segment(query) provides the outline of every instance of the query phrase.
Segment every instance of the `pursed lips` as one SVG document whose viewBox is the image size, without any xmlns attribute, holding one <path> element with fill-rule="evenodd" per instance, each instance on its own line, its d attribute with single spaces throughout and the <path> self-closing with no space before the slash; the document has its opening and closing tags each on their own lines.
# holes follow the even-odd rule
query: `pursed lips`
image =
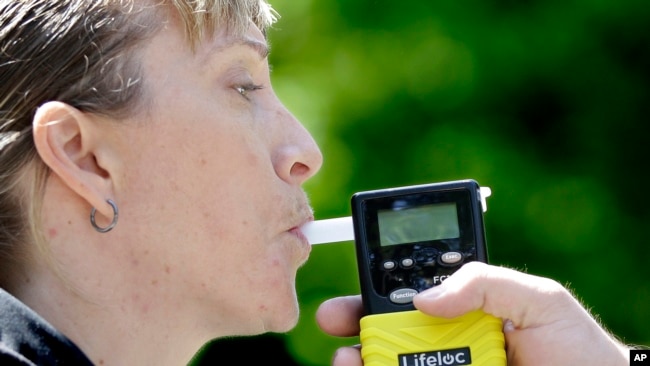
<svg viewBox="0 0 650 366">
<path fill-rule="evenodd" d="M 292 227 L 292 228 L 287 231 L 296 237 L 297 237 L 301 244 L 301 246 L 306 252 L 304 261 L 306 260 L 311 250 L 311 246 L 307 238 L 302 231 L 301 228 L 306 222 L 313 221 L 313 216 L 309 216 L 308 218 L 304 220 L 299 224 Z"/>
</svg>

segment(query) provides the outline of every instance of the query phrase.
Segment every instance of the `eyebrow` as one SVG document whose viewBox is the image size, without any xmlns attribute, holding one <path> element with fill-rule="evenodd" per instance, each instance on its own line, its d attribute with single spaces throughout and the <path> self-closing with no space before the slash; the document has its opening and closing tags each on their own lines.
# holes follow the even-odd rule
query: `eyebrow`
<svg viewBox="0 0 650 366">
<path fill-rule="evenodd" d="M 227 44 L 216 45 L 206 52 L 202 58 L 202 63 L 209 63 L 209 60 L 217 56 L 221 52 L 225 50 L 234 46 L 243 46 L 248 47 L 254 51 L 260 56 L 260 60 L 264 60 L 269 56 L 270 52 L 270 46 L 265 42 L 260 41 L 256 39 L 248 37 L 242 37 L 240 38 L 234 39 L 226 43 Z"/>
<path fill-rule="evenodd" d="M 270 53 L 270 47 L 267 43 L 258 41 L 259 40 L 248 38 L 244 38 L 239 40 L 238 44 L 250 47 L 260 55 L 260 59 L 264 59 L 268 57 Z"/>
</svg>

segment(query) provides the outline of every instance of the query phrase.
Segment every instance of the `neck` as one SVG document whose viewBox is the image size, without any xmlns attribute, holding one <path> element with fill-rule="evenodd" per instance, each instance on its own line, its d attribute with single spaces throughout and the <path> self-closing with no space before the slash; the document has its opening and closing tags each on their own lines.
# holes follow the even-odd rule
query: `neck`
<svg viewBox="0 0 650 366">
<path fill-rule="evenodd" d="M 195 353 L 209 338 L 199 336 L 207 333 L 198 323 L 192 324 L 188 317 L 184 317 L 182 300 L 174 304 L 174 300 L 160 296 L 156 296 L 156 292 L 148 291 L 146 300 L 137 289 L 143 285 L 130 283 L 125 279 L 114 280 L 120 275 L 111 277 L 107 274 L 93 279 L 85 278 L 84 286 L 79 285 L 80 281 L 69 281 L 70 276 L 64 277 L 67 273 L 56 273 L 49 265 L 42 263 L 30 269 L 29 274 L 14 291 L 14 295 L 35 311 L 72 341 L 97 365 L 151 364 L 162 365 L 188 364 Z M 95 288 L 89 288 L 94 281 Z M 178 311 L 169 311 L 174 308 Z"/>
</svg>

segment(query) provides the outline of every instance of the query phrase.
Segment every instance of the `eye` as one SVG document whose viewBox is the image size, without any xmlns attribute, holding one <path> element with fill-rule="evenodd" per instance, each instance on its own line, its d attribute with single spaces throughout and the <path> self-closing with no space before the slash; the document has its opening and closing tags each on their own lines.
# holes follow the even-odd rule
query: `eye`
<svg viewBox="0 0 650 366">
<path fill-rule="evenodd" d="M 250 92 L 257 90 L 263 89 L 263 85 L 249 84 L 243 84 L 245 85 L 240 85 L 235 87 L 235 90 L 241 95 L 248 99 L 249 97 Z"/>
</svg>

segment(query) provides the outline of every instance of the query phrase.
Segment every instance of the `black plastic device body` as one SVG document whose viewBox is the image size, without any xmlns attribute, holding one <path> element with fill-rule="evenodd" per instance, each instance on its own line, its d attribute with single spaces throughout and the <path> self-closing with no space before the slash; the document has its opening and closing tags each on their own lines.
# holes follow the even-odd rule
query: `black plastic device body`
<svg viewBox="0 0 650 366">
<path fill-rule="evenodd" d="M 473 180 L 455 181 L 360 192 L 352 196 L 352 214 L 361 291 L 366 315 L 413 310 L 412 297 L 416 294 L 439 284 L 456 271 L 465 263 L 472 261 L 488 262 L 483 219 L 485 197 L 481 198 L 480 184 Z"/>
</svg>

